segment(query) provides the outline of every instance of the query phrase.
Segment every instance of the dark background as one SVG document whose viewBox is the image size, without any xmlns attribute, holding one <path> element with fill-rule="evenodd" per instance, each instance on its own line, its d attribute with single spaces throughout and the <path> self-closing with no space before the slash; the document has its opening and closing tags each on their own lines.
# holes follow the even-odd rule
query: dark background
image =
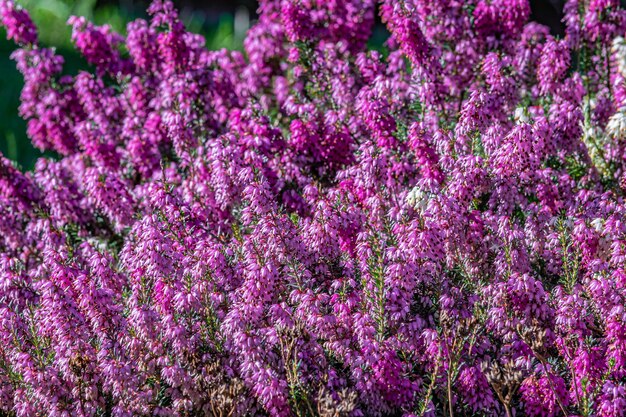
<svg viewBox="0 0 626 417">
<path fill-rule="evenodd" d="M 84 61 L 74 50 L 70 41 L 70 29 L 65 23 L 70 15 L 83 15 L 98 24 L 110 23 L 118 32 L 123 32 L 127 22 L 138 17 L 146 18 L 146 9 L 150 2 L 142 0 L 16 0 L 29 10 L 39 29 L 41 41 L 45 45 L 56 46 L 66 61 L 64 70 L 70 74 L 87 67 Z M 257 2 L 253 0 L 174 0 L 183 21 L 191 31 L 203 34 L 207 40 L 207 47 L 211 49 L 225 48 L 241 49 L 246 26 L 241 24 L 242 19 L 252 24 L 256 17 Z M 18 115 L 19 96 L 22 86 L 21 75 L 16 71 L 14 62 L 8 57 L 14 48 L 13 43 L 6 41 L 5 31 L 0 28 L 0 152 L 17 162 L 24 169 L 32 169 L 36 158 L 42 154 L 33 148 L 25 134 L 25 123 Z M 553 34 L 558 36 L 563 35 L 562 10 L 565 0 L 530 0 L 533 20 L 549 26 Z M 387 31 L 378 20 L 371 47 L 380 47 L 384 41 Z"/>
</svg>

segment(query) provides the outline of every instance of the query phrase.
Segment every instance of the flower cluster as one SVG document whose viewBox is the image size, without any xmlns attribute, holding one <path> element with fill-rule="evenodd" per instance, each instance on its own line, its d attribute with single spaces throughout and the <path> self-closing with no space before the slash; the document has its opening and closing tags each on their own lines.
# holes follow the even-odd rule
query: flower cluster
<svg viewBox="0 0 626 417">
<path fill-rule="evenodd" d="M 626 12 L 617 0 L 568 0 L 565 7 L 566 36 L 555 39 L 546 28 L 530 21 L 527 0 L 261 0 L 258 21 L 248 32 L 243 52 L 205 49 L 203 37 L 187 32 L 170 0 L 155 0 L 149 8 L 150 19 L 133 21 L 124 36 L 79 17 L 71 17 L 72 40 L 93 71 L 64 75 L 62 57 L 40 44 L 29 14 L 9 0 L 0 0 L 0 21 L 19 49 L 12 55 L 25 80 L 20 109 L 33 144 L 53 157 L 41 157 L 33 171 L 24 173 L 0 155 L 0 414 L 17 417 L 244 416 L 587 416 L 614 417 L 626 415 L 626 31 Z M 391 34 L 384 53 L 366 49 L 377 12 Z"/>
</svg>

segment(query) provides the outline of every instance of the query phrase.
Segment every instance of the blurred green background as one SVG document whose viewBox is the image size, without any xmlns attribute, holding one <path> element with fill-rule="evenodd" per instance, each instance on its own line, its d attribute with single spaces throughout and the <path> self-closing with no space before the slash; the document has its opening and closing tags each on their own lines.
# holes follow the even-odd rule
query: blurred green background
<svg viewBox="0 0 626 417">
<path fill-rule="evenodd" d="M 65 58 L 64 73 L 75 74 L 78 70 L 90 68 L 74 49 L 70 39 L 71 29 L 66 23 L 70 15 L 81 15 L 98 24 L 109 23 L 118 33 L 125 33 L 126 23 L 138 17 L 147 18 L 146 12 L 147 2 L 126 0 L 105 2 L 93 0 L 17 0 L 16 2 L 28 10 L 38 28 L 42 44 L 46 46 L 55 46 L 60 54 Z M 41 152 L 33 148 L 26 134 L 26 123 L 18 115 L 19 98 L 23 83 L 22 78 L 10 56 L 15 47 L 14 43 L 6 40 L 6 32 L 0 27 L 0 152 L 16 162 L 25 170 L 31 169 Z M 203 34 L 207 40 L 207 48 L 212 49 L 226 48 L 233 49 L 241 49 L 246 27 L 250 17 L 254 15 L 254 4 L 242 0 L 220 5 L 213 2 L 206 2 L 201 5 L 196 5 L 191 2 L 175 2 L 179 8 L 182 20 L 191 31 Z M 239 22 L 235 23 L 235 17 L 239 15 Z"/>
</svg>

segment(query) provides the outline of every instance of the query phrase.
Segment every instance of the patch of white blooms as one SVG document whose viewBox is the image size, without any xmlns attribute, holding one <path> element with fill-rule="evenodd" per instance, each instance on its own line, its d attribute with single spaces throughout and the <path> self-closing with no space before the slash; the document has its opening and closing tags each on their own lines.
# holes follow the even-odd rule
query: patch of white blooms
<svg viewBox="0 0 626 417">
<path fill-rule="evenodd" d="M 523 107 L 518 107 L 515 109 L 514 116 L 514 120 L 519 123 L 528 123 L 530 120 L 527 110 Z"/>
<path fill-rule="evenodd" d="M 427 207 L 430 200 L 430 193 L 427 191 L 425 191 L 418 186 L 416 186 L 410 190 L 406 197 L 406 203 L 420 212 L 424 212 Z"/>
<path fill-rule="evenodd" d="M 616 63 L 618 66 L 618 70 L 622 76 L 626 76 L 626 40 L 623 36 L 618 36 L 613 40 L 612 47 L 612 51 L 616 59 Z"/>
<path fill-rule="evenodd" d="M 606 133 L 613 138 L 626 138 L 626 103 L 622 103 L 622 105 L 610 119 L 606 127 Z M 619 72 L 622 76 L 626 78 L 626 40 L 620 36 L 615 38 L 612 45 L 612 49 Z"/>
</svg>

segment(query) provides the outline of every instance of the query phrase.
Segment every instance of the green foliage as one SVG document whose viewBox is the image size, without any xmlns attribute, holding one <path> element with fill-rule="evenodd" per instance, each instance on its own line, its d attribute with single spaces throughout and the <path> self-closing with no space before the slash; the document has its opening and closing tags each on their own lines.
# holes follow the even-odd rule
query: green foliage
<svg viewBox="0 0 626 417">
<path fill-rule="evenodd" d="M 3 36 L 0 45 L 0 151 L 11 159 L 19 162 L 23 167 L 28 168 L 33 166 L 36 155 L 36 151 L 31 145 L 25 134 L 26 128 L 26 124 L 18 115 L 19 98 L 22 85 L 22 81 L 21 76 L 15 67 L 14 63 L 9 57 L 11 51 L 14 47 L 6 40 L 6 34 L 4 30 L 0 29 L 0 36 Z"/>
<path fill-rule="evenodd" d="M 39 29 L 39 35 L 41 42 L 45 45 L 53 45 L 63 49 L 67 49 L 71 48 L 71 29 L 66 23 L 70 15 L 79 15 L 84 16 L 91 20 L 97 18 L 94 14 L 96 0 L 20 0 L 16 2 L 28 10 L 33 20 Z"/>
</svg>

